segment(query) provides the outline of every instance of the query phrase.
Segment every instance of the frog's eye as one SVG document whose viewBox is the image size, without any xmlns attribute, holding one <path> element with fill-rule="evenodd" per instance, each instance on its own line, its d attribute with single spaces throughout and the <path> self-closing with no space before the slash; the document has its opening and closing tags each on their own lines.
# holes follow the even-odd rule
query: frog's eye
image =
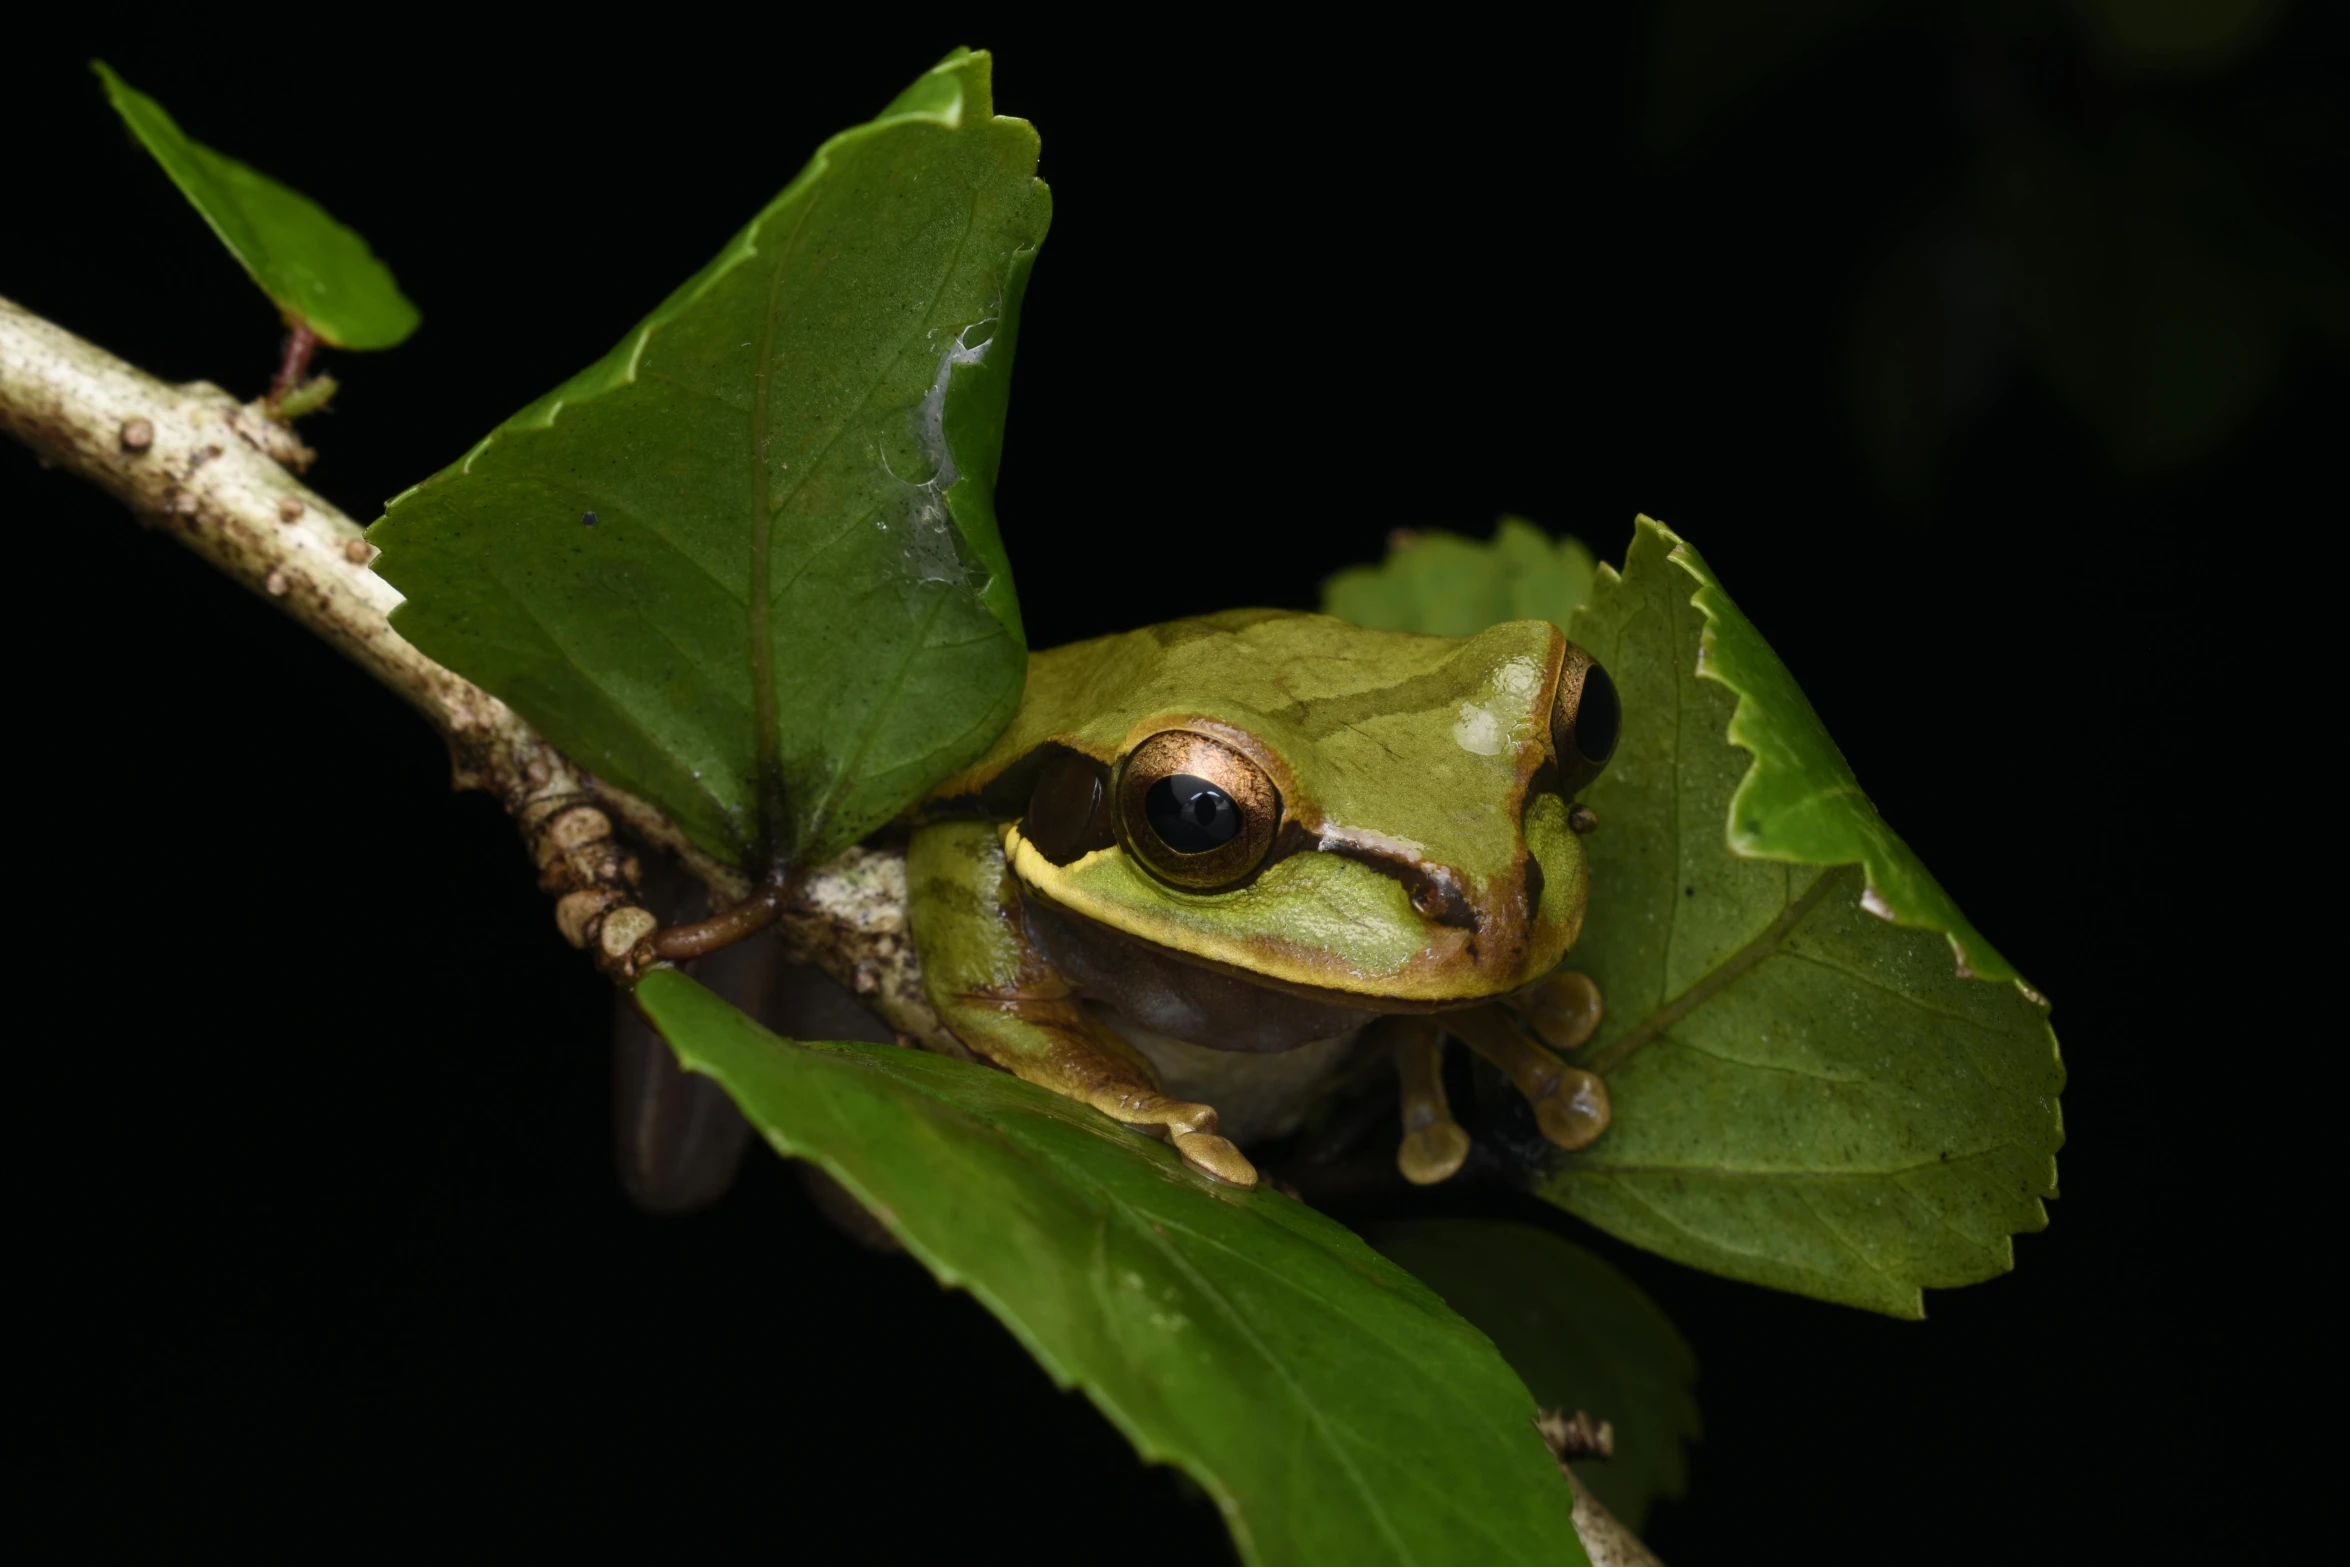
<svg viewBox="0 0 2350 1567">
<path fill-rule="evenodd" d="M 1129 850 L 1157 877 L 1182 888 L 1206 890 L 1237 883 L 1260 865 L 1273 842 L 1282 807 L 1278 791 L 1259 766 L 1226 745 L 1188 731 L 1167 731 L 1143 740 L 1126 758 L 1118 788 L 1122 835 Z"/>
<path fill-rule="evenodd" d="M 1598 778 L 1616 746 L 1622 714 L 1617 691 L 1606 671 L 1584 650 L 1570 642 L 1559 681 L 1552 716 L 1552 732 L 1563 794 L 1572 796 Z"/>
</svg>

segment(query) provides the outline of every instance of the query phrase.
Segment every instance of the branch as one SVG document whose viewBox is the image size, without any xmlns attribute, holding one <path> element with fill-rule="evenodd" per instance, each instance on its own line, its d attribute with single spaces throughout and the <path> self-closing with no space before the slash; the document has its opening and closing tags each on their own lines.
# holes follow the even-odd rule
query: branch
<svg viewBox="0 0 2350 1567">
<path fill-rule="evenodd" d="M 1663 1567 L 1660 1559 L 1600 1502 L 1583 1481 L 1562 1461 L 1560 1465 L 1574 1494 L 1572 1521 L 1593 1567 Z"/>
<path fill-rule="evenodd" d="M 514 818 L 552 897 L 557 928 L 616 982 L 629 983 L 654 960 L 647 942 L 661 922 L 638 901 L 638 864 L 616 830 L 677 856 L 723 906 L 746 897 L 750 884 L 733 867 L 698 850 L 658 808 L 599 781 L 573 764 L 498 699 L 423 655 L 391 629 L 387 618 L 402 596 L 368 567 L 375 553 L 357 524 L 297 479 L 314 455 L 287 426 L 207 382 L 170 386 L 0 296 L 0 424 L 46 464 L 68 468 L 114 494 L 144 526 L 163 532 L 297 620 L 409 703 L 440 732 L 450 749 L 455 788 L 485 790 Z M 926 1003 L 906 926 L 903 854 L 859 848 L 794 880 L 777 927 L 795 959 L 823 967 L 903 1034 L 932 1048 L 964 1055 Z"/>
<path fill-rule="evenodd" d="M 659 809 L 580 770 L 498 699 L 422 655 L 387 623 L 402 595 L 368 568 L 375 552 L 356 523 L 297 479 L 314 455 L 289 428 L 207 382 L 167 385 L 0 296 L 0 423 L 45 465 L 66 467 L 115 494 L 144 526 L 161 530 L 307 627 L 413 706 L 449 744 L 455 788 L 488 791 L 516 821 L 555 903 L 557 928 L 616 982 L 629 983 L 652 962 L 649 939 L 661 922 L 638 901 L 639 866 L 614 829 L 674 855 L 709 889 L 714 906 L 738 904 L 752 888 L 739 870 L 700 851 Z M 970 1059 L 928 1004 L 907 926 L 904 854 L 861 846 L 792 880 L 775 926 L 793 959 L 823 968 L 913 1044 Z M 1598 1567 L 1645 1567 L 1656 1560 L 1577 1483 L 1574 1523 Z"/>
</svg>

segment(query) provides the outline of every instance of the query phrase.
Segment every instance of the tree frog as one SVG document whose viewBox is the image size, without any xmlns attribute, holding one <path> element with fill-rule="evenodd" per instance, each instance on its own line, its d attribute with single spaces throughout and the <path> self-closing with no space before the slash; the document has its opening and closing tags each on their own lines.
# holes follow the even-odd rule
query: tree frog
<svg viewBox="0 0 2350 1567">
<path fill-rule="evenodd" d="M 1553 975 L 1579 932 L 1587 895 L 1576 793 L 1595 779 L 1615 746 L 1619 700 L 1605 670 L 1546 621 L 1513 621 L 1461 639 L 1372 630 L 1316 614 L 1242 609 L 1034 653 L 1017 718 L 978 763 L 941 783 L 922 804 L 908 849 L 909 918 L 929 997 L 951 1031 L 978 1056 L 1124 1123 L 1161 1132 L 1191 1165 L 1222 1181 L 1253 1186 L 1258 1172 L 1235 1143 L 1284 1129 L 1278 1115 L 1236 1105 L 1254 1083 L 1308 1073 L 1373 1030 L 1403 1073 L 1403 1173 L 1424 1184 L 1457 1171 L 1470 1145 L 1445 1103 L 1439 1067 L 1446 1034 L 1495 1062 L 1532 1104 L 1545 1137 L 1567 1148 L 1589 1144 L 1608 1124 L 1605 1086 L 1530 1039 L 1497 1003 L 1509 997 L 1562 1049 L 1587 1039 L 1598 1018 L 1598 994 L 1580 975 Z"/>
</svg>

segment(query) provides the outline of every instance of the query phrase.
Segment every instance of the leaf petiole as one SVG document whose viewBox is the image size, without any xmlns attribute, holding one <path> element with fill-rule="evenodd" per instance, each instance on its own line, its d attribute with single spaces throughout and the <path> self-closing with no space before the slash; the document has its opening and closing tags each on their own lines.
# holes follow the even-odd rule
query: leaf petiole
<svg viewBox="0 0 2350 1567">
<path fill-rule="evenodd" d="M 310 362 L 320 341 L 315 331 L 304 320 L 288 315 L 287 320 L 289 329 L 284 343 L 280 366 L 272 382 L 269 399 L 274 406 L 307 377 Z"/>
</svg>

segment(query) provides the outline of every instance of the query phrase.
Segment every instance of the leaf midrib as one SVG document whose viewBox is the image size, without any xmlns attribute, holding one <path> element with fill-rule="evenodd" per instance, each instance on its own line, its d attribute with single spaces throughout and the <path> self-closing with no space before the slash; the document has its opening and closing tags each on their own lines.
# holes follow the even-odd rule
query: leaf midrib
<svg viewBox="0 0 2350 1567">
<path fill-rule="evenodd" d="M 773 498 L 769 470 L 769 391 L 774 372 L 773 347 L 780 324 L 781 290 L 788 263 L 822 198 L 810 199 L 772 263 L 762 315 L 752 415 L 754 512 L 749 619 L 760 830 L 770 876 L 781 876 L 784 858 L 801 847 L 787 831 L 787 806 L 780 779 L 781 747 L 772 646 L 772 528 L 776 512 L 787 505 L 859 419 L 880 384 L 878 379 L 867 387 L 855 410 L 837 423 L 823 451 L 806 463 L 789 493 Z M 837 769 L 806 815 L 807 836 L 814 837 L 882 727 L 881 720 L 904 690 L 905 678 L 942 606 L 934 604 L 922 623 L 925 637 L 910 639 L 881 708 L 867 728 L 853 756 Z M 956 275 L 976 224 L 979 197 L 974 192 L 964 226 L 932 292 L 931 303 L 907 334 L 934 323 L 946 280 Z"/>
<path fill-rule="evenodd" d="M 1187 1278 L 1198 1295 L 1208 1301 L 1276 1377 L 1346 1475 L 1384 1539 L 1402 1562 L 1416 1563 L 1418 1559 L 1401 1537 L 1378 1493 L 1358 1467 L 1347 1443 L 1341 1440 L 1333 1422 L 1297 1382 L 1288 1365 L 1263 1342 L 1245 1316 L 1223 1292 L 1212 1287 L 1196 1267 L 1162 1235 L 1157 1235 L 1131 1205 L 1118 1200 L 1096 1182 L 1095 1187 L 1146 1241 Z"/>
<path fill-rule="evenodd" d="M 1633 1056 L 1775 952 L 1791 932 L 1819 904 L 1834 885 L 1847 881 L 1858 866 L 1846 865 L 1827 869 L 1761 932 L 1676 997 L 1666 1001 L 1586 1063 L 1588 1069 L 1604 1077 L 1628 1062 Z"/>
<path fill-rule="evenodd" d="M 785 850 L 778 769 L 780 762 L 779 716 L 776 709 L 771 631 L 771 570 L 773 509 L 769 471 L 770 391 L 775 371 L 774 344 L 779 328 L 784 276 L 821 199 L 811 199 L 801 210 L 791 232 L 770 262 L 755 363 L 750 446 L 753 518 L 747 623 L 752 681 L 754 738 L 757 749 L 753 771 L 757 796 L 759 850 L 767 859 L 766 873 L 775 874 Z"/>
</svg>

